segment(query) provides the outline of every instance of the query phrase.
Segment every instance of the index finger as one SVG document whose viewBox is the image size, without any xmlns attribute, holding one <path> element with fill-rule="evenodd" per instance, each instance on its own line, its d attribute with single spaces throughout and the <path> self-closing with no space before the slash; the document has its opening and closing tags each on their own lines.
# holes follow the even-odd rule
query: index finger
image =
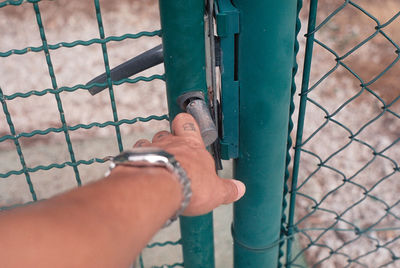
<svg viewBox="0 0 400 268">
<path fill-rule="evenodd" d="M 172 123 L 172 130 L 173 132 L 176 136 L 189 137 L 193 138 L 202 144 L 203 144 L 203 142 L 199 127 L 197 123 L 193 117 L 190 114 L 186 113 L 179 113 L 175 118 Z"/>
</svg>

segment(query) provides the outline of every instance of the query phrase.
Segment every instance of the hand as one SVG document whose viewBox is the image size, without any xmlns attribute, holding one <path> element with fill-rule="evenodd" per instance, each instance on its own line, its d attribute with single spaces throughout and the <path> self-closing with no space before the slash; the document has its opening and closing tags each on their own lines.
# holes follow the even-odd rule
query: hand
<svg viewBox="0 0 400 268">
<path fill-rule="evenodd" d="M 197 123 L 191 115 L 186 113 L 181 113 L 176 116 L 172 123 L 172 128 L 173 134 L 166 131 L 162 131 L 155 134 L 151 142 L 144 139 L 137 141 L 134 147 L 157 147 L 165 150 L 174 155 L 186 172 L 191 181 L 192 196 L 190 202 L 183 215 L 188 216 L 192 216 L 204 214 L 212 210 L 222 204 L 228 204 L 238 200 L 245 194 L 245 186 L 241 181 L 230 179 L 222 179 L 216 174 L 214 161 L 212 157 L 205 147 Z"/>
</svg>

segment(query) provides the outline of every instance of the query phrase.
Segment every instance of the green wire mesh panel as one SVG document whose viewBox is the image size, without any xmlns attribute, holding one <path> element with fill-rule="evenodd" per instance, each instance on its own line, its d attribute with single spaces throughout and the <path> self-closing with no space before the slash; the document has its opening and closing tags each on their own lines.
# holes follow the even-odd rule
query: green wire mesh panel
<svg viewBox="0 0 400 268">
<path fill-rule="evenodd" d="M 2 37 L 0 48 L 0 99 L 1 103 L 0 126 L 0 207 L 4 209 L 46 198 L 63 191 L 102 177 L 108 165 L 103 159 L 133 145 L 138 138 L 151 138 L 155 129 L 168 129 L 167 107 L 162 65 L 155 67 L 136 76 L 118 81 L 111 81 L 110 74 L 111 68 L 161 43 L 157 1 L 64 1 L 17 0 L 0 2 L 0 30 Z M 138 263 L 142 267 L 161 267 L 160 259 L 172 264 L 163 267 L 183 266 L 180 262 L 169 257 L 174 249 L 179 257 L 179 238 L 161 233 L 156 236 L 161 242 L 151 242 Z M 86 85 L 87 81 L 105 71 L 107 75 L 107 89 L 93 97 L 86 91 L 96 84 Z"/>
<path fill-rule="evenodd" d="M 377 1 L 323 1 L 311 0 L 305 54 L 303 75 L 295 151 L 291 182 L 290 201 L 287 217 L 283 219 L 282 238 L 287 241 L 286 265 L 292 267 L 400 267 L 400 199 L 398 194 L 400 189 L 400 89 L 399 85 L 400 63 L 400 4 L 397 0 Z"/>
</svg>

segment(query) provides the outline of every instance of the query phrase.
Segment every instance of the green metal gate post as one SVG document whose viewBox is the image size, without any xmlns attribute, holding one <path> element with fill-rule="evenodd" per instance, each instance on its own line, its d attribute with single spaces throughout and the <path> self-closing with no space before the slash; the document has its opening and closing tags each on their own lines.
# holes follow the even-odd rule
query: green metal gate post
<svg viewBox="0 0 400 268">
<path fill-rule="evenodd" d="M 205 47 L 204 24 L 204 0 L 159 0 L 162 31 L 165 73 L 170 120 L 172 120 L 181 110 L 177 103 L 177 98 L 185 92 L 194 91 L 202 91 L 207 97 L 207 91 L 205 67 Z M 185 268 L 203 268 L 214 267 L 213 221 L 211 213 L 205 215 L 196 217 L 180 217 L 183 256 Z"/>
<path fill-rule="evenodd" d="M 238 52 L 237 65 L 240 95 L 239 100 L 240 105 L 239 112 L 240 127 L 239 140 L 239 157 L 235 162 L 235 178 L 239 179 L 245 183 L 247 188 L 246 195 L 234 205 L 234 220 L 232 228 L 232 233 L 234 237 L 234 266 L 243 268 L 277 267 L 278 259 L 278 251 L 281 217 L 281 211 L 287 139 L 292 67 L 293 67 L 295 26 L 297 0 L 274 1 L 270 0 L 234 0 L 232 1 L 240 13 L 240 28 L 238 40 Z"/>
</svg>

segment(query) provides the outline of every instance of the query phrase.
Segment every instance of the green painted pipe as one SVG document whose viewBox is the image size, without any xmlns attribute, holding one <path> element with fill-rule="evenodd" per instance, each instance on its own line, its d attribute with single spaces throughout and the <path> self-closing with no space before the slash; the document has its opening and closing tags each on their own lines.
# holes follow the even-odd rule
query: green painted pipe
<svg viewBox="0 0 400 268">
<path fill-rule="evenodd" d="M 301 151 L 301 147 L 303 136 L 303 132 L 307 101 L 307 92 L 309 87 L 309 83 L 312 59 L 314 40 L 314 32 L 316 23 L 318 3 L 318 0 L 310 0 L 310 6 L 309 17 L 307 33 L 310 33 L 307 37 L 303 70 L 303 75 L 301 89 L 301 94 L 298 119 L 297 124 L 296 143 L 295 148 L 296 148 L 294 156 L 291 189 L 293 189 L 290 194 L 290 200 L 288 224 L 288 234 L 289 238 L 294 232 L 294 226 L 295 208 L 297 189 L 296 191 L 297 185 L 299 168 Z M 286 262 L 289 268 L 292 264 L 290 263 L 292 256 L 293 239 L 292 238 L 287 241 L 287 247 Z"/>
<path fill-rule="evenodd" d="M 184 93 L 192 91 L 201 91 L 207 96 L 205 57 L 204 14 L 204 0 L 159 0 L 161 22 L 165 72 L 169 112 L 169 116 L 171 120 L 182 111 L 177 102 L 177 98 Z M 184 263 L 185 268 L 206 268 L 215 266 L 214 255 L 212 212 L 206 215 L 195 217 L 180 217 L 180 222 L 182 241 L 182 247 Z"/>
<path fill-rule="evenodd" d="M 205 215 L 196 217 L 180 217 L 180 222 L 182 249 L 185 268 L 208 268 L 215 267 L 214 249 L 213 222 L 213 216 L 211 212 Z"/>
<path fill-rule="evenodd" d="M 182 111 L 176 101 L 179 96 L 186 92 L 193 91 L 202 91 L 207 97 L 207 91 L 205 67 L 205 47 L 204 24 L 204 1 L 200 0 L 176 0 L 172 1 L 166 0 L 159 0 L 164 58 L 165 73 L 167 88 L 167 94 L 169 109 L 169 113 L 172 119 L 178 113 Z"/>
<path fill-rule="evenodd" d="M 240 13 L 239 21 L 240 27 L 238 41 L 238 57 L 239 103 L 239 157 L 235 162 L 234 177 L 246 183 L 247 191 L 245 196 L 234 205 L 234 219 L 232 229 L 234 240 L 234 267 L 243 268 L 277 267 L 278 261 L 278 251 L 282 206 L 283 185 L 284 179 L 288 123 L 293 62 L 297 0 L 272 1 L 262 0 L 234 0 L 232 1 Z"/>
</svg>

